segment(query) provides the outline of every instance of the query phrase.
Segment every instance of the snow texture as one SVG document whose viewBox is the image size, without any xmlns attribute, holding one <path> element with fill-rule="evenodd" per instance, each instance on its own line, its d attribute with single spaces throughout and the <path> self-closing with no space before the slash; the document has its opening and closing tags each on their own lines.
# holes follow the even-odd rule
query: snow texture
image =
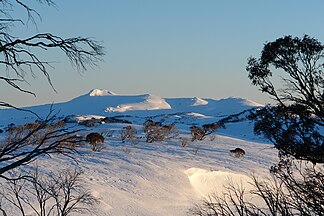
<svg viewBox="0 0 324 216">
<path fill-rule="evenodd" d="M 112 117 L 129 121 L 137 129 L 139 138 L 145 136 L 142 124 L 148 119 L 160 121 L 164 124 L 175 123 L 179 131 L 179 137 L 172 138 L 162 142 L 146 143 L 143 137 L 136 145 L 130 141 L 122 142 L 120 138 L 120 132 L 123 127 L 129 125 L 124 123 L 103 123 L 90 128 L 78 125 L 74 127 L 82 129 L 84 134 L 94 131 L 110 135 L 105 138 L 104 149 L 100 152 L 92 152 L 90 146 L 81 147 L 82 156 L 78 156 L 78 163 L 60 155 L 54 155 L 50 158 L 44 156 L 38 159 L 37 163 L 41 170 L 47 171 L 80 166 L 84 172 L 83 177 L 84 184 L 99 201 L 99 205 L 91 212 L 99 216 L 108 215 L 187 215 L 188 210 L 203 197 L 215 192 L 220 194 L 224 190 L 223 186 L 231 181 L 236 184 L 242 184 L 248 188 L 249 177 L 252 173 L 262 176 L 266 176 L 270 166 L 277 162 L 277 151 L 261 137 L 256 137 L 252 132 L 253 124 L 244 118 L 244 111 L 258 107 L 263 105 L 244 99 L 238 98 L 230 98 L 218 100 L 194 98 L 163 98 L 149 94 L 139 95 L 117 95 L 109 90 L 95 89 L 87 94 L 64 103 L 54 104 L 52 108 L 60 119 L 70 115 L 78 122 L 93 119 L 101 119 L 105 117 Z M 215 122 L 227 116 L 243 112 L 240 120 L 227 124 L 225 129 L 220 129 L 212 136 L 207 136 L 205 140 L 192 142 L 188 141 L 188 146 L 182 147 L 182 140 L 191 139 L 189 127 L 193 125 L 202 126 L 203 124 Z M 1 123 L 0 129 L 5 129 L 9 123 L 20 124 L 33 121 L 38 118 L 29 113 L 10 109 L 0 110 Z M 43 105 L 28 108 L 43 117 L 47 115 L 52 105 Z M 239 158 L 229 152 L 238 147 L 244 149 L 246 153 L 243 157 Z"/>
</svg>

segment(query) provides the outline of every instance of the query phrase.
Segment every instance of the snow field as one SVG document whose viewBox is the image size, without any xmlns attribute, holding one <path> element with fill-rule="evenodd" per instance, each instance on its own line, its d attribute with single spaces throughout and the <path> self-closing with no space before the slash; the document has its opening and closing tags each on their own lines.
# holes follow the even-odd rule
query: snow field
<svg viewBox="0 0 324 216">
<path fill-rule="evenodd" d="M 92 152 L 90 146 L 85 146 L 79 149 L 82 155 L 76 155 L 77 163 L 69 158 L 54 154 L 51 158 L 45 157 L 39 158 L 36 162 L 40 169 L 46 172 L 75 167 L 80 167 L 83 171 L 83 183 L 99 201 L 98 206 L 90 211 L 99 216 L 108 215 L 173 215 L 177 216 L 186 215 L 191 207 L 203 197 L 213 193 L 221 194 L 228 183 L 241 184 L 245 187 L 249 187 L 249 175 L 254 174 L 260 176 L 268 176 L 269 167 L 277 162 L 277 151 L 261 137 L 254 136 L 252 129 L 254 123 L 244 120 L 227 124 L 225 129 L 219 129 L 213 137 L 208 136 L 202 141 L 188 142 L 188 146 L 182 147 L 181 138 L 191 139 L 189 127 L 193 125 L 199 125 L 215 122 L 229 115 L 241 112 L 260 105 L 244 99 L 232 98 L 218 100 L 194 98 L 179 98 L 165 99 L 147 94 L 136 96 L 122 96 L 106 90 L 96 89 L 87 94 L 74 99 L 68 102 L 54 105 L 54 109 L 59 110 L 59 116 L 64 116 L 74 114 L 77 121 L 82 121 L 94 118 L 99 120 L 103 117 L 116 116 L 132 122 L 138 133 L 139 141 L 136 145 L 130 141 L 122 142 L 120 138 L 120 130 L 129 124 L 114 123 L 100 124 L 90 127 L 75 125 L 75 129 L 82 129 L 84 134 L 92 132 L 98 132 L 106 135 L 104 149 L 100 152 Z M 162 142 L 146 143 L 142 125 L 148 118 L 166 124 L 175 123 L 179 131 L 179 136 Z M 0 128 L 4 128 L 11 122 L 20 123 L 33 121 L 34 117 L 28 114 L 10 110 L 0 110 L 1 122 Z M 238 147 L 244 149 L 246 153 L 245 157 L 238 158 L 231 154 L 230 150 Z M 41 115 L 48 114 L 49 104 L 30 108 Z"/>
</svg>

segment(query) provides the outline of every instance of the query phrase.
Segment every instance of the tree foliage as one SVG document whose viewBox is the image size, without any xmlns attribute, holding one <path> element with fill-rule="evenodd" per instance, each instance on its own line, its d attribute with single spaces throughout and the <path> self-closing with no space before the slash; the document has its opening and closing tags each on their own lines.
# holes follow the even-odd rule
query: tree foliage
<svg viewBox="0 0 324 216">
<path fill-rule="evenodd" d="M 251 114 L 250 118 L 256 121 L 254 129 L 256 134 L 262 134 L 273 143 L 279 151 L 280 163 L 270 168 L 271 179 L 265 180 L 252 175 L 252 190 L 247 191 L 241 186 L 230 185 L 226 187 L 226 191 L 222 196 L 214 195 L 209 196 L 190 210 L 189 214 L 202 216 L 225 215 L 323 215 L 324 209 L 324 178 L 322 165 L 315 164 L 324 162 L 324 138 L 322 134 L 324 117 L 324 95 L 323 91 L 324 85 L 323 71 L 324 67 L 324 46 L 317 40 L 306 35 L 302 38 L 295 38 L 287 36 L 265 44 L 260 59 L 252 57 L 248 59 L 247 70 L 253 85 L 259 86 L 260 90 L 270 95 L 278 104 L 277 106 L 266 106 Z M 283 83 L 280 90 L 273 80 L 275 74 L 279 74 Z"/>
<path fill-rule="evenodd" d="M 278 39 L 273 42 L 266 43 L 261 53 L 261 57 L 259 60 L 251 56 L 248 60 L 247 70 L 253 85 L 259 86 L 261 91 L 267 93 L 283 106 L 285 102 L 294 103 L 304 106 L 318 117 L 323 120 L 324 116 L 324 46 L 317 40 L 306 35 L 302 38 L 287 36 Z M 275 72 L 280 73 L 283 83 L 283 88 L 278 90 L 271 79 L 274 73 Z"/>
<path fill-rule="evenodd" d="M 264 134 L 280 151 L 280 155 L 290 155 L 300 159 L 306 159 L 315 162 L 324 162 L 324 138 L 321 132 L 324 126 L 324 46 L 317 40 L 306 35 L 301 38 L 289 36 L 286 36 L 265 44 L 259 59 L 252 57 L 249 58 L 247 67 L 248 75 L 253 85 L 259 86 L 260 90 L 270 95 L 278 104 L 277 106 L 268 106 L 256 112 L 250 117 L 256 120 L 255 131 L 258 134 Z M 277 82 L 273 81 L 275 73 L 282 79 L 281 87 L 276 86 Z"/>
</svg>

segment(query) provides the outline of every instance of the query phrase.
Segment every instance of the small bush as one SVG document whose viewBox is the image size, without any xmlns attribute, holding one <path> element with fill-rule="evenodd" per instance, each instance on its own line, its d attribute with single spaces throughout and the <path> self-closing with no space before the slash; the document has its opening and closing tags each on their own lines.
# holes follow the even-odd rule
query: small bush
<svg viewBox="0 0 324 216">
<path fill-rule="evenodd" d="M 241 157 L 245 155 L 245 151 L 243 149 L 239 148 L 235 148 L 234 150 L 231 150 L 229 151 L 235 155 L 235 157 Z"/>
<path fill-rule="evenodd" d="M 32 123 L 26 123 L 22 125 L 17 126 L 13 125 L 11 125 L 7 129 L 6 133 L 7 137 L 6 136 L 5 142 L 9 143 L 12 142 L 20 142 L 22 139 L 28 145 L 37 145 L 43 138 L 45 133 L 52 133 L 52 135 L 57 134 L 63 131 L 66 124 L 64 121 L 57 121 L 49 122 L 45 124 L 38 121 L 36 121 Z M 65 136 L 61 136 L 61 139 L 67 138 Z M 62 146 L 65 142 L 61 142 Z M 69 142 L 71 141 L 69 138 Z"/>
<path fill-rule="evenodd" d="M 62 120 L 63 121 L 57 121 L 50 124 L 45 125 L 44 128 L 48 130 L 53 130 L 59 128 L 64 128 L 66 126 L 66 122 Z"/>
<path fill-rule="evenodd" d="M 197 140 L 201 141 L 205 139 L 206 135 L 206 133 L 202 128 L 195 126 L 191 126 L 190 128 L 192 137 L 191 141 L 193 142 L 193 141 Z"/>
<path fill-rule="evenodd" d="M 152 120 L 147 120 L 143 125 L 143 129 L 145 133 L 151 130 L 153 129 L 151 128 L 160 127 L 162 126 L 161 122 L 155 122 Z"/>
<path fill-rule="evenodd" d="M 131 141 L 134 144 L 138 144 L 139 141 L 136 135 L 137 135 L 137 133 L 136 129 L 132 126 L 128 125 L 130 126 L 123 127 L 121 131 L 121 135 L 120 135 L 122 142 L 125 142 L 127 140 Z"/>
<path fill-rule="evenodd" d="M 167 138 L 167 134 L 165 130 L 161 130 L 163 129 L 160 127 L 152 127 L 147 131 L 146 136 L 146 142 L 150 143 L 155 142 L 159 142 L 163 141 Z"/>
<path fill-rule="evenodd" d="M 90 119 L 79 122 L 79 125 L 82 125 L 88 127 L 94 127 L 96 125 L 101 123 L 101 120 L 100 119 L 96 119 L 92 118 L 94 119 Z"/>
<path fill-rule="evenodd" d="M 150 143 L 155 142 L 160 142 L 170 138 L 174 138 L 174 137 L 178 136 L 178 132 L 176 127 L 175 124 L 165 125 L 161 126 L 161 123 L 153 123 L 155 124 L 150 124 L 144 125 L 144 130 L 146 133 L 146 141 Z"/>
<path fill-rule="evenodd" d="M 93 133 L 89 133 L 86 137 L 86 141 L 92 146 L 92 150 L 95 151 L 101 151 L 103 149 L 104 137 L 100 134 L 96 132 L 91 132 Z"/>
<path fill-rule="evenodd" d="M 222 124 L 218 123 L 213 123 L 209 124 L 204 124 L 202 127 L 206 134 L 210 134 L 214 132 L 221 127 L 222 127 Z"/>
<path fill-rule="evenodd" d="M 16 126 L 13 124 L 7 127 L 6 134 L 7 135 L 5 141 L 7 143 L 18 142 L 23 139 L 27 145 L 34 145 L 38 143 L 37 141 L 40 140 L 44 133 L 44 130 L 41 130 L 41 124 L 37 123 L 27 123 L 22 125 Z"/>
</svg>

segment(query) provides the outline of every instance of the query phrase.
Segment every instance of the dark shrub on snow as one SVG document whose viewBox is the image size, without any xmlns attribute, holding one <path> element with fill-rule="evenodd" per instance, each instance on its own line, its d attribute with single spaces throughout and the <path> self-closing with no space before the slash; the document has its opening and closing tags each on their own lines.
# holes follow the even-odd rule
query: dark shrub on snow
<svg viewBox="0 0 324 216">
<path fill-rule="evenodd" d="M 92 146 L 92 150 L 94 151 L 98 151 L 102 150 L 104 141 L 104 137 L 100 134 L 96 132 L 91 132 L 93 133 L 89 133 L 86 137 L 86 141 Z"/>
</svg>

